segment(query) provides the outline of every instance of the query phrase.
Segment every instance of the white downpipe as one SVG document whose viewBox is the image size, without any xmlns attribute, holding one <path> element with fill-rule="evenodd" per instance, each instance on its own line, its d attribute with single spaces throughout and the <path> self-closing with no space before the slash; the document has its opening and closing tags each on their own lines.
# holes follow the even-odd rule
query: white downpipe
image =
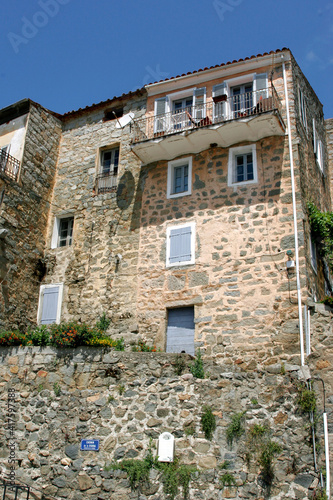
<svg viewBox="0 0 333 500">
<path fill-rule="evenodd" d="M 323 414 L 324 433 L 325 451 L 326 472 L 326 494 L 328 499 L 330 499 L 330 470 L 329 453 L 328 432 L 327 415 L 325 411 Z"/>
<path fill-rule="evenodd" d="M 298 232 L 297 225 L 296 200 L 295 185 L 294 173 L 293 156 L 292 148 L 291 131 L 288 94 L 285 64 L 283 61 L 282 65 L 283 69 L 283 74 L 285 97 L 286 104 L 287 122 L 287 128 L 289 148 L 290 163 L 291 179 L 292 191 L 293 213 L 294 228 L 295 238 L 295 255 L 296 269 L 297 291 L 298 308 L 299 324 L 300 346 L 301 356 L 301 365 L 304 366 L 304 348 L 303 329 L 302 308 L 301 289 L 300 285 L 299 264 Z"/>
</svg>

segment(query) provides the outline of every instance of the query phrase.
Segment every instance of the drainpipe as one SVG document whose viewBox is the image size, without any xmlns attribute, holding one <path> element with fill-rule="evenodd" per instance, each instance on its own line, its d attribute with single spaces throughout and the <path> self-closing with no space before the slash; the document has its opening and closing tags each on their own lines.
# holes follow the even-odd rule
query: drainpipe
<svg viewBox="0 0 333 500">
<path fill-rule="evenodd" d="M 323 409 L 324 407 L 323 416 L 324 439 L 325 451 L 325 455 L 326 477 L 326 495 L 328 500 L 330 499 L 330 457 L 329 453 L 328 430 L 327 418 L 326 407 L 326 402 L 325 385 L 323 379 L 319 377 L 316 377 L 316 378 L 312 380 L 317 380 L 321 382 L 323 387 Z"/>
<path fill-rule="evenodd" d="M 286 73 L 285 64 L 286 63 L 282 62 L 285 97 L 286 104 L 287 124 L 287 130 L 289 147 L 290 165 L 291 177 L 292 191 L 293 213 L 294 230 L 295 238 L 295 253 L 296 269 L 297 291 L 298 310 L 299 322 L 300 347 L 301 355 L 301 365 L 304 366 L 304 348 L 303 329 L 302 308 L 301 289 L 300 285 L 299 264 L 298 232 L 297 225 L 296 200 L 293 157 L 292 147 L 291 130 L 288 94 Z"/>
</svg>

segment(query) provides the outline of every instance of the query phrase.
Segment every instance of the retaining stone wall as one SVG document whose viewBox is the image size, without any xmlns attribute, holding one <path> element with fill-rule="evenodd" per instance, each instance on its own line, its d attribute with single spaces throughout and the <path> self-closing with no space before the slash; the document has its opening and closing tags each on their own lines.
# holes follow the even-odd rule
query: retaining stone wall
<svg viewBox="0 0 333 500">
<path fill-rule="evenodd" d="M 228 367 L 215 361 L 203 360 L 207 377 L 203 380 L 193 378 L 188 369 L 180 377 L 175 374 L 176 355 L 161 353 L 116 352 L 97 348 L 59 349 L 35 348 L 1 348 L 0 355 L 1 420 L 5 422 L 8 388 L 14 388 L 16 393 L 15 436 L 18 465 L 16 477 L 43 492 L 46 497 L 75 499 L 126 500 L 138 498 L 138 492 L 131 492 L 126 473 L 103 469 L 113 461 L 128 458 L 144 458 L 151 442 L 154 446 L 160 433 L 169 430 L 175 437 L 175 455 L 182 463 L 195 465 L 200 471 L 191 483 L 190 498 L 209 500 L 226 498 L 235 499 L 251 499 L 268 498 L 268 491 L 260 477 L 260 468 L 253 453 L 248 457 L 250 429 L 253 423 L 269 425 L 272 439 L 283 447 L 274 465 L 275 478 L 270 493 L 272 499 L 298 498 L 303 499 L 310 498 L 318 483 L 313 467 L 313 455 L 308 430 L 308 417 L 299 411 L 296 402 L 297 392 L 295 386 L 302 374 L 298 365 L 276 364 L 247 368 L 240 363 Z M 230 447 L 226 439 L 226 429 L 234 414 L 246 410 L 246 433 Z M 217 425 L 212 441 L 205 440 L 200 423 L 202 408 L 206 404 L 211 406 L 216 417 Z M 151 474 L 151 486 L 143 489 L 140 499 L 159 500 L 165 499 L 159 474 L 154 470 Z M 229 470 L 236 479 L 237 487 L 222 488 L 220 479 L 224 472 L 220 467 L 226 459 L 229 463 Z M 8 463 L 5 426 L 0 429 L 0 461 L 3 473 Z M 100 452 L 84 452 L 79 449 L 81 439 L 100 439 Z M 330 325 L 324 313 L 320 317 L 321 341 L 328 339 Z M 195 428 L 192 436 L 185 430 L 191 427 Z M 326 395 L 332 400 L 331 386 Z M 322 433 L 318 425 L 319 439 L 322 443 Z M 188 366 L 191 357 L 184 355 Z M 34 495 L 41 498 L 35 488 Z"/>
</svg>

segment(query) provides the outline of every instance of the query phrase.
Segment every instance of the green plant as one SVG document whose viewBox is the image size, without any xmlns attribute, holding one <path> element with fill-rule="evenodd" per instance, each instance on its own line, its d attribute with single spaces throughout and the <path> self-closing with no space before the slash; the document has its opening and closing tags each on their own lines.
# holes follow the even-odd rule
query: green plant
<svg viewBox="0 0 333 500">
<path fill-rule="evenodd" d="M 273 464 L 273 460 L 277 454 L 281 453 L 282 449 L 279 444 L 271 440 L 262 445 L 260 454 L 258 460 L 259 464 L 262 469 L 262 476 L 265 481 L 270 485 L 274 477 Z"/>
<path fill-rule="evenodd" d="M 114 402 L 114 398 L 115 399 L 113 395 L 109 395 L 108 398 L 108 403 L 112 402 L 113 400 Z"/>
<path fill-rule="evenodd" d="M 283 362 L 281 365 L 281 375 L 285 375 L 286 373 L 285 365 Z"/>
<path fill-rule="evenodd" d="M 99 319 L 96 323 L 96 328 L 100 330 L 101 332 L 105 332 L 108 328 L 111 322 L 111 319 L 107 317 L 105 311 L 99 318 Z"/>
<path fill-rule="evenodd" d="M 156 346 L 150 346 L 145 342 L 147 341 L 139 340 L 137 344 L 132 346 L 132 351 L 135 352 L 156 352 Z"/>
<path fill-rule="evenodd" d="M 117 388 L 119 395 L 122 395 L 125 391 L 126 390 L 124 385 L 120 384 Z"/>
<path fill-rule="evenodd" d="M 32 343 L 32 345 L 39 346 L 45 346 L 49 345 L 50 341 L 50 337 L 47 325 L 36 326 L 34 330 L 28 330 L 27 334 L 26 334 L 29 339 Z"/>
<path fill-rule="evenodd" d="M 333 308 L 333 296 L 325 296 L 325 297 L 321 302 L 326 305 L 331 306 L 329 307 Z"/>
<path fill-rule="evenodd" d="M 214 415 L 210 406 L 205 405 L 203 408 L 203 412 L 201 418 L 201 427 L 205 435 L 205 439 L 211 440 L 214 432 L 216 428 L 216 420 L 215 415 Z"/>
<path fill-rule="evenodd" d="M 321 490 L 316 490 L 314 493 L 313 499 L 316 500 L 328 500 L 328 498 L 326 492 L 324 490 L 320 489 Z"/>
<path fill-rule="evenodd" d="M 317 244 L 320 255 L 326 259 L 331 272 L 333 272 L 333 212 L 321 212 L 313 203 L 309 202 L 307 205 L 310 225 L 311 229 L 312 236 Z"/>
<path fill-rule="evenodd" d="M 176 375 L 180 376 L 182 374 L 186 367 L 186 363 L 182 354 L 180 353 L 178 353 L 175 358 L 174 367 Z"/>
<path fill-rule="evenodd" d="M 39 392 L 43 391 L 44 387 L 43 384 L 39 384 L 38 389 L 37 388 L 38 392 Z"/>
<path fill-rule="evenodd" d="M 268 430 L 266 426 L 265 425 L 257 424 L 253 424 L 250 428 L 249 432 L 250 432 L 251 439 L 257 439 L 262 437 L 267 431 Z"/>
<path fill-rule="evenodd" d="M 220 482 L 222 483 L 222 487 L 228 486 L 229 487 L 234 486 L 236 485 L 236 481 L 232 473 L 226 472 L 220 478 Z"/>
<path fill-rule="evenodd" d="M 226 430 L 227 440 L 228 444 L 232 445 L 234 440 L 239 438 L 245 431 L 244 426 L 244 417 L 246 412 L 244 411 L 236 414 L 232 416 L 231 421 Z"/>
<path fill-rule="evenodd" d="M 5 331 L 0 333 L 0 346 L 6 346 L 23 345 L 27 345 L 27 340 L 25 335 L 18 331 Z"/>
<path fill-rule="evenodd" d="M 194 435 L 195 433 L 195 427 L 193 423 L 192 424 L 184 428 L 185 435 L 187 436 Z"/>
<path fill-rule="evenodd" d="M 197 469 L 188 465 L 183 464 L 179 465 L 177 459 L 172 463 L 160 463 L 158 466 L 162 473 L 163 490 L 165 494 L 169 496 L 170 500 L 173 500 L 179 491 L 179 487 L 182 487 L 183 497 L 184 500 L 188 498 L 189 489 L 189 485 L 191 480 L 193 476 Z"/>
<path fill-rule="evenodd" d="M 189 368 L 193 376 L 200 379 L 204 379 L 205 377 L 204 369 L 203 367 L 203 363 L 200 350 L 198 350 L 197 353 L 194 363 L 191 364 Z"/>
<path fill-rule="evenodd" d="M 251 398 L 251 402 L 253 405 L 257 405 L 258 404 L 258 400 L 255 398 Z"/>
<path fill-rule="evenodd" d="M 61 394 L 61 388 L 60 386 L 56 381 L 53 386 L 53 391 L 54 389 L 55 396 L 59 397 Z"/>
<path fill-rule="evenodd" d="M 227 460 L 223 461 L 219 466 L 219 467 L 221 470 L 225 470 L 228 469 L 228 468 L 230 464 L 231 463 Z"/>
<path fill-rule="evenodd" d="M 313 389 L 309 388 L 304 384 L 300 384 L 298 387 L 298 392 L 297 403 L 300 408 L 305 412 L 315 412 L 316 408 L 316 397 L 315 393 Z"/>
<path fill-rule="evenodd" d="M 128 459 L 122 461 L 118 463 L 111 464 L 111 468 L 125 471 L 127 474 L 131 489 L 135 490 L 139 488 L 144 484 L 149 484 L 149 474 L 151 467 L 150 463 L 145 460 L 133 459 Z"/>
</svg>

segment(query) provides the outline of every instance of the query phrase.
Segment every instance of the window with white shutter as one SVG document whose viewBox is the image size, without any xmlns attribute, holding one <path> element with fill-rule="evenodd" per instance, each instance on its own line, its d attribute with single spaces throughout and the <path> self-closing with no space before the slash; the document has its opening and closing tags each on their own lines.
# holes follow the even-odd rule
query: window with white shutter
<svg viewBox="0 0 333 500">
<path fill-rule="evenodd" d="M 167 230 L 167 252 L 166 265 L 167 267 L 193 264 L 195 261 L 195 223 L 190 223 L 185 225 L 169 227 Z"/>
<path fill-rule="evenodd" d="M 63 288 L 63 283 L 57 284 L 43 285 L 40 287 L 40 291 L 38 311 L 37 319 L 39 324 L 44 324 L 59 323 L 61 315 L 61 308 Z"/>
</svg>

